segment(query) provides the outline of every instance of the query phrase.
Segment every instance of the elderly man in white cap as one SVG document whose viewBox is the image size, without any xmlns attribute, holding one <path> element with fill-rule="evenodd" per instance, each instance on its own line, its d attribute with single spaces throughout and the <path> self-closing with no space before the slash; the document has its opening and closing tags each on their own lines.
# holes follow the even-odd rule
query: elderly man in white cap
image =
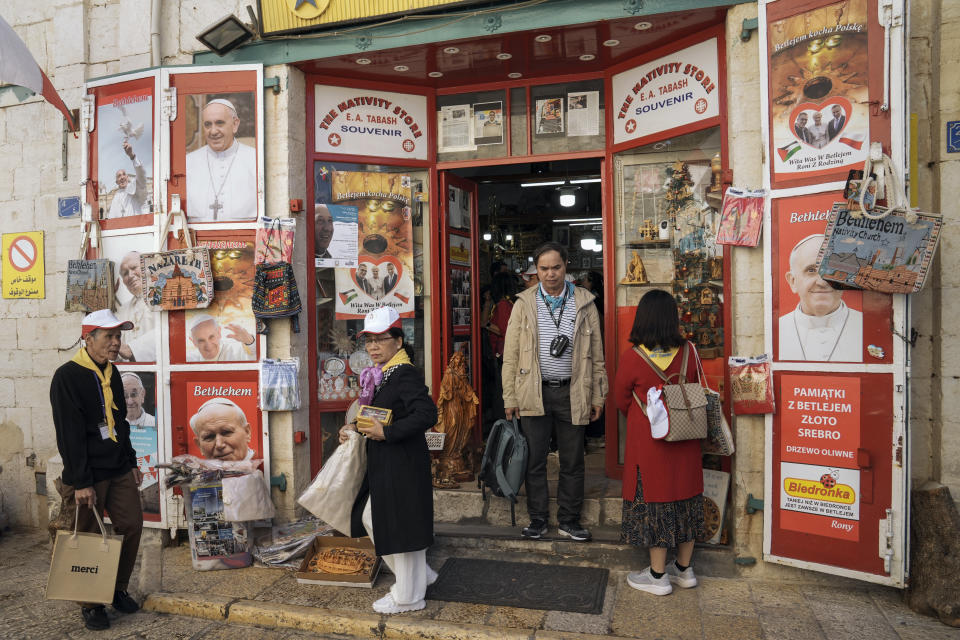
<svg viewBox="0 0 960 640">
<path fill-rule="evenodd" d="M 227 99 L 214 99 L 207 103 L 201 113 L 202 129 L 206 145 L 186 155 L 187 196 L 187 213 L 189 222 L 201 222 L 251 220 L 257 218 L 257 157 L 255 149 L 234 139 L 241 124 L 235 106 Z"/>
<path fill-rule="evenodd" d="M 206 401 L 190 419 L 190 425 L 195 435 L 195 441 L 205 458 L 229 461 L 241 461 L 253 459 L 256 450 L 250 448 L 251 432 L 249 423 L 242 409 L 230 399 L 217 397 Z"/>
<path fill-rule="evenodd" d="M 189 339 L 196 349 L 198 353 L 188 353 L 187 360 L 194 362 L 221 362 L 254 360 L 256 356 L 255 336 L 237 323 L 232 323 L 225 325 L 229 332 L 226 337 L 222 337 L 222 329 L 217 319 L 207 314 L 200 313 L 189 319 Z"/>
<path fill-rule="evenodd" d="M 85 315 L 81 333 L 84 344 L 70 361 L 60 366 L 54 373 L 50 388 L 50 399 L 58 449 L 63 461 L 60 492 L 63 498 L 62 507 L 70 513 L 77 512 L 78 531 L 94 533 L 100 530 L 93 509 L 109 511 L 115 533 L 123 537 L 112 606 L 122 613 L 134 613 L 140 606 L 126 591 L 138 552 L 143 519 L 138 488 L 142 480 L 131 439 L 121 375 L 110 362 L 117 358 L 121 343 L 121 331 L 133 329 L 132 322 L 119 320 L 108 308 Z M 96 603 L 80 603 L 86 628 L 96 630 L 109 628 L 109 621 L 104 606 Z"/>
</svg>

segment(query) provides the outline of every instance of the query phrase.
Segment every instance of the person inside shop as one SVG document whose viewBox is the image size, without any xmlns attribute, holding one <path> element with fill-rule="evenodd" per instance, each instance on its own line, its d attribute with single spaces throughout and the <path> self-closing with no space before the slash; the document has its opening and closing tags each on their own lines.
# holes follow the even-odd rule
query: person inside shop
<svg viewBox="0 0 960 640">
<path fill-rule="evenodd" d="M 115 176 L 117 189 L 111 202 L 108 218 L 116 218 L 136 215 L 140 215 L 143 211 L 147 196 L 146 174 L 141 162 L 137 159 L 130 143 L 125 139 L 122 146 L 125 153 L 131 161 L 134 168 L 135 180 L 131 183 L 130 176 L 124 168 L 118 169 Z"/>
<path fill-rule="evenodd" d="M 536 287 L 539 283 L 539 278 L 535 262 L 531 262 L 527 269 L 520 274 L 524 289 L 530 289 Z"/>
<path fill-rule="evenodd" d="M 510 273 L 501 272 L 494 275 L 489 289 L 492 303 L 492 309 L 489 320 L 483 328 L 489 332 L 489 337 L 492 349 L 496 358 L 502 362 L 505 335 L 516 295 L 516 281 Z"/>
<path fill-rule="evenodd" d="M 601 332 L 603 336 L 604 319 L 603 302 L 604 298 L 603 287 L 603 281 L 601 273 L 597 271 L 588 271 L 583 273 L 579 285 L 595 295 L 594 303 L 597 308 Z M 604 416 L 602 412 L 596 420 L 592 420 L 585 430 L 586 445 L 594 449 L 605 448 L 605 437 Z"/>
<path fill-rule="evenodd" d="M 118 306 L 117 317 L 133 324 L 134 328 L 123 335 L 119 355 L 120 360 L 140 362 L 156 362 L 156 349 L 155 334 L 157 314 L 148 308 L 142 296 L 141 258 L 139 252 L 130 251 L 121 258 L 118 266 L 119 276 L 130 298 Z"/>
<path fill-rule="evenodd" d="M 252 435 L 249 423 L 242 409 L 229 398 L 217 397 L 207 401 L 200 406 L 189 422 L 195 437 L 195 442 L 204 458 L 227 461 L 242 461 L 254 459 L 256 452 L 250 445 Z"/>
<path fill-rule="evenodd" d="M 351 535 L 358 537 L 368 533 L 377 551 L 397 578 L 387 595 L 373 603 L 374 612 L 386 614 L 424 609 L 426 588 L 437 579 L 437 573 L 426 563 L 426 550 L 433 542 L 433 493 L 431 481 L 431 460 L 424 433 L 437 423 L 437 409 L 424 382 L 423 374 L 412 364 L 403 336 L 402 324 L 397 310 L 387 307 L 378 307 L 365 316 L 361 336 L 373 364 L 360 374 L 361 394 L 357 403 L 392 410 L 392 419 L 386 426 L 374 417 L 370 426 L 358 426 L 356 422 L 344 425 L 338 434 L 341 445 L 349 438 L 348 431 L 359 431 L 366 439 L 367 468 L 352 513 Z"/>
<path fill-rule="evenodd" d="M 530 524 L 521 531 L 523 537 L 537 539 L 546 534 L 549 503 L 547 476 L 547 459 L 551 436 L 555 431 L 559 453 L 559 478 L 557 494 L 559 533 L 576 541 L 591 540 L 591 532 L 580 524 L 584 492 L 584 426 L 601 415 L 608 388 L 598 314 L 593 294 L 566 281 L 567 249 L 558 243 L 548 242 L 540 246 L 533 254 L 540 285 L 519 293 L 507 326 L 503 351 L 502 384 L 506 419 L 521 418 L 521 428 L 527 440 L 529 452 L 525 481 Z"/>
<path fill-rule="evenodd" d="M 190 341 L 196 349 L 196 353 L 188 353 L 187 360 L 194 362 L 204 361 L 209 362 L 247 361 L 254 360 L 256 355 L 255 336 L 236 322 L 225 325 L 229 333 L 226 337 L 222 337 L 222 329 L 217 319 L 207 314 L 200 313 L 193 317 L 190 323 Z"/>
<path fill-rule="evenodd" d="M 621 355 L 612 391 L 617 408 L 627 416 L 627 426 L 622 489 L 623 505 L 621 542 L 648 549 L 650 566 L 641 571 L 628 573 L 627 582 L 633 588 L 656 595 L 666 595 L 672 592 L 674 584 L 685 589 L 697 586 L 697 579 L 691 566 L 695 542 L 703 532 L 704 523 L 701 445 L 699 440 L 668 441 L 652 438 L 649 419 L 634 397 L 646 398 L 648 389 L 660 385 L 663 381 L 637 351 L 641 351 L 669 377 L 681 373 L 683 358 L 682 350 L 688 350 L 687 381 L 697 382 L 696 348 L 681 335 L 676 302 L 671 294 L 658 288 L 644 294 L 637 306 L 629 340 L 634 346 Z M 667 565 L 666 560 L 668 548 L 677 548 L 676 560 Z"/>
<path fill-rule="evenodd" d="M 785 276 L 788 286 L 800 299 L 796 308 L 779 318 L 779 360 L 862 362 L 863 322 L 862 313 L 847 306 L 843 299 L 843 291 L 835 288 L 820 276 L 817 259 L 824 234 L 813 234 L 802 239 L 793 247 L 789 259 L 789 270 Z"/>
<path fill-rule="evenodd" d="M 315 210 L 315 257 L 322 259 L 332 259 L 333 257 L 329 251 L 329 246 L 333 236 L 334 230 L 333 218 L 328 208 L 325 204 L 317 204 Z"/>
<path fill-rule="evenodd" d="M 138 457 L 138 467 L 144 479 L 140 488 L 144 512 L 159 513 L 159 484 L 154 477 L 148 475 L 152 466 L 145 456 L 153 456 L 153 465 L 156 464 L 158 434 L 155 416 L 147 412 L 144 408 L 146 393 L 142 380 L 138 373 L 128 371 L 121 374 L 127 413 L 127 421 L 130 426 L 131 440 Z"/>
<path fill-rule="evenodd" d="M 187 197 L 188 221 L 197 222 L 252 220 L 257 217 L 257 153 L 254 148 L 241 143 L 236 138 L 241 122 L 234 104 L 227 99 L 213 99 L 206 104 L 201 113 L 202 132 L 206 145 L 186 155 Z"/>
<path fill-rule="evenodd" d="M 78 532 L 99 533 L 99 525 L 92 509 L 109 511 L 114 533 L 123 537 L 112 605 L 115 610 L 127 614 L 139 611 L 139 605 L 127 592 L 129 580 L 137 558 L 143 518 L 138 487 L 142 480 L 135 451 L 131 443 L 121 376 L 111 362 L 117 359 L 121 343 L 121 332 L 131 330 L 132 323 L 118 319 L 109 308 L 86 314 L 81 323 L 81 338 L 84 343 L 74 357 L 55 371 L 50 386 L 50 400 L 58 450 L 63 462 L 60 492 L 63 499 L 62 506 L 70 515 L 76 514 Z M 104 605 L 95 603 L 79 603 L 86 628 L 93 630 L 108 629 L 110 624 Z"/>
</svg>

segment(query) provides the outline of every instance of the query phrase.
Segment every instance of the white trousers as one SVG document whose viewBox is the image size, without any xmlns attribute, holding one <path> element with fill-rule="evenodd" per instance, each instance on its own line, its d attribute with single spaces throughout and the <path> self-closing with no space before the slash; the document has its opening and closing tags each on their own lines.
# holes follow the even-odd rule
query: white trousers
<svg viewBox="0 0 960 640">
<path fill-rule="evenodd" d="M 426 548 L 421 550 L 381 556 L 397 580 L 390 591 L 395 603 L 399 605 L 414 604 L 424 599 L 427 586 L 436 580 L 438 574 L 426 563 Z M 369 537 L 374 541 L 372 518 L 371 502 L 369 497 L 362 513 L 362 523 Z"/>
</svg>

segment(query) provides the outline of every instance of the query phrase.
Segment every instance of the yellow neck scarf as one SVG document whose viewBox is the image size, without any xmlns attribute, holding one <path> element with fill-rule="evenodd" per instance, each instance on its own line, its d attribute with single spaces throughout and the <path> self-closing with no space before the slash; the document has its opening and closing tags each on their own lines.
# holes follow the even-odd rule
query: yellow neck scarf
<svg viewBox="0 0 960 640">
<path fill-rule="evenodd" d="M 112 388 L 110 384 L 113 370 L 112 364 L 108 361 L 106 366 L 102 372 L 89 355 L 85 347 L 81 347 L 72 359 L 72 361 L 85 368 L 92 370 L 100 381 L 101 385 L 105 411 L 104 411 L 109 433 L 109 438 L 115 442 L 117 442 L 113 412 L 117 407 L 114 401 Z"/>
<path fill-rule="evenodd" d="M 668 349 L 655 349 L 651 350 L 642 345 L 638 345 L 659 368 L 665 371 L 679 351 L 679 347 L 675 347 Z"/>
<path fill-rule="evenodd" d="M 394 356 L 381 367 L 381 370 L 385 372 L 394 367 L 403 364 L 412 364 L 412 363 L 407 353 L 405 348 L 401 347 Z"/>
</svg>

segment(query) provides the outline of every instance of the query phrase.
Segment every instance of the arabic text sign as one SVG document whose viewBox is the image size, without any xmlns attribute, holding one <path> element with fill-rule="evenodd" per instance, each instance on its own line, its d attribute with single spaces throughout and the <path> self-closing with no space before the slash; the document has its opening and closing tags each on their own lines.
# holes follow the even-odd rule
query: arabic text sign
<svg viewBox="0 0 960 640">
<path fill-rule="evenodd" d="M 31 232 L 8 233 L 2 234 L 2 276 L 3 298 L 12 299 L 22 298 L 29 299 L 43 299 L 45 295 L 44 260 L 43 253 L 43 231 L 33 231 Z"/>
</svg>

